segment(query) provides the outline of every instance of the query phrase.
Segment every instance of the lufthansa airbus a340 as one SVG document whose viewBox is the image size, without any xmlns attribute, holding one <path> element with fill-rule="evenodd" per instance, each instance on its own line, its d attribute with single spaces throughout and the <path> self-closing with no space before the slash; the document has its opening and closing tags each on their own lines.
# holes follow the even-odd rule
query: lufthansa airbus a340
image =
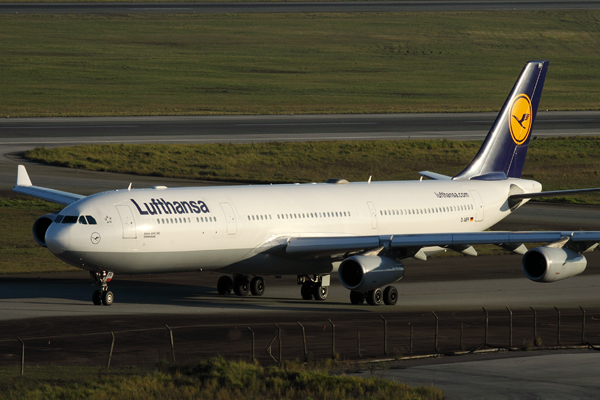
<svg viewBox="0 0 600 400">
<path fill-rule="evenodd" d="M 584 252 L 593 250 L 600 241 L 600 232 L 485 232 L 531 198 L 600 190 L 590 189 L 544 192 L 540 183 L 520 178 L 548 67 L 548 61 L 530 61 L 524 68 L 475 158 L 463 171 L 453 177 L 425 171 L 420 173 L 428 180 L 350 183 L 340 178 L 318 184 L 260 185 L 227 187 L 126 189 L 85 196 L 33 186 L 24 166 L 19 166 L 14 191 L 67 206 L 61 212 L 40 217 L 33 226 L 34 239 L 64 262 L 89 271 L 100 287 L 93 294 L 93 304 L 112 305 L 114 296 L 107 286 L 114 274 L 139 274 L 209 270 L 223 272 L 217 286 L 219 294 L 262 295 L 265 289 L 263 275 L 296 275 L 303 299 L 326 300 L 330 284 L 330 274 L 337 271 L 342 285 L 349 290 L 352 304 L 396 304 L 398 291 L 391 284 L 403 278 L 404 268 L 400 260 L 411 257 L 424 260 L 431 254 L 449 249 L 475 256 L 474 244 L 494 244 L 523 255 L 522 268 L 527 278 L 539 282 L 557 281 L 582 273 L 586 267 Z M 522 243 L 547 243 L 528 251 Z"/>
</svg>

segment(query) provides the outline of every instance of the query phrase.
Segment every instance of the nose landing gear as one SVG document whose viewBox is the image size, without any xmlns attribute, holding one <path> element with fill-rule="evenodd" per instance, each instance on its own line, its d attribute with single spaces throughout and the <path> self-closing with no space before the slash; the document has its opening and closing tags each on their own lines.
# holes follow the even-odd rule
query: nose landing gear
<svg viewBox="0 0 600 400">
<path fill-rule="evenodd" d="M 103 272 L 90 272 L 91 277 L 95 281 L 93 285 L 101 286 L 101 288 L 97 290 L 93 293 L 92 299 L 94 305 L 102 305 L 109 306 L 113 304 L 114 298 L 114 294 L 108 288 L 108 284 L 111 280 L 114 275 L 113 272 L 101 271 Z"/>
</svg>

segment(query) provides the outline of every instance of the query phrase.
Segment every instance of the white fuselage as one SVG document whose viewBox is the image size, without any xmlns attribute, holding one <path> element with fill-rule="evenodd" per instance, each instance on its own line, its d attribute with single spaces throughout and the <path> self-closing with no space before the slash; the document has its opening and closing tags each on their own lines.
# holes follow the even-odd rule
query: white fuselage
<svg viewBox="0 0 600 400">
<path fill-rule="evenodd" d="M 474 232 L 486 230 L 511 213 L 507 199 L 514 185 L 524 193 L 541 192 L 541 185 L 533 180 L 510 179 L 501 181 L 462 181 L 440 180 L 376 182 L 369 183 L 270 185 L 192 188 L 120 190 L 96 194 L 73 203 L 60 212 L 60 216 L 71 216 L 70 223 L 52 223 L 46 233 L 46 243 L 51 251 L 66 262 L 91 271 L 103 270 L 118 273 L 149 273 L 220 269 L 228 272 L 284 275 L 332 272 L 335 268 L 332 264 L 291 261 L 272 257 L 265 260 L 264 251 L 291 237 L 375 236 L 414 233 Z M 79 216 L 92 216 L 97 224 L 90 224 Z"/>
</svg>

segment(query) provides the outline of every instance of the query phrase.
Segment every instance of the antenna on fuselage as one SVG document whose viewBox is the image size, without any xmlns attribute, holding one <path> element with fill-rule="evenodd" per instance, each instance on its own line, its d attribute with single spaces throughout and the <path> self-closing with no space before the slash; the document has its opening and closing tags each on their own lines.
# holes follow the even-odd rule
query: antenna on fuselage
<svg viewBox="0 0 600 400">
<path fill-rule="evenodd" d="M 370 176 L 368 180 L 368 184 L 372 183 L 371 182 L 371 180 L 372 176 Z"/>
<path fill-rule="evenodd" d="M 131 191 L 132 186 L 132 182 L 131 181 L 128 187 L 128 191 Z"/>
</svg>

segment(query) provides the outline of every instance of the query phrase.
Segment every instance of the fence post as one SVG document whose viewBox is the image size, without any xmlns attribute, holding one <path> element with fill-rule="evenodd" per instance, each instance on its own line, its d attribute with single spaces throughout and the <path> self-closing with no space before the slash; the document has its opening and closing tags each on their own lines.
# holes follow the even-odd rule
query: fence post
<svg viewBox="0 0 600 400">
<path fill-rule="evenodd" d="M 387 346 L 388 331 L 387 330 L 387 322 L 385 318 L 381 315 L 380 314 L 380 318 L 383 320 L 384 324 L 384 355 L 388 355 Z"/>
<path fill-rule="evenodd" d="M 250 327 L 246 328 L 251 332 L 252 336 L 252 342 L 251 351 L 252 355 L 251 357 L 251 361 L 255 361 L 255 335 L 253 331 Z"/>
<path fill-rule="evenodd" d="M 112 338 L 110 350 L 107 365 L 107 372 L 109 372 L 111 363 L 112 357 L 115 341 L 115 336 L 113 331 L 111 331 L 111 334 Z"/>
<path fill-rule="evenodd" d="M 561 325 L 560 312 L 559 310 L 555 305 L 554 308 L 557 312 L 557 346 L 560 346 L 560 327 Z"/>
<path fill-rule="evenodd" d="M 413 331 L 413 327 L 411 323 L 409 321 L 410 331 L 410 354 L 414 353 L 413 352 L 413 336 L 414 338 Z"/>
<path fill-rule="evenodd" d="M 174 342 L 172 329 L 166 324 L 165 323 L 165 327 L 169 330 L 170 336 L 170 340 L 172 355 L 172 361 L 174 365 L 176 362 L 174 346 Z"/>
<path fill-rule="evenodd" d="M 360 358 L 362 356 L 361 353 L 361 342 L 360 333 L 360 329 L 357 329 L 357 349 L 358 357 Z"/>
<path fill-rule="evenodd" d="M 511 310 L 507 307 L 506 308 L 509 313 L 509 349 L 512 348 L 513 328 L 513 315 Z"/>
<path fill-rule="evenodd" d="M 25 356 L 25 345 L 23 341 L 19 338 L 18 339 L 22 346 L 21 359 L 21 371 L 20 373 L 22 378 L 24 376 L 24 372 Z"/>
<path fill-rule="evenodd" d="M 332 359 L 336 360 L 335 345 L 335 326 L 331 319 L 328 319 L 332 326 Z"/>
<path fill-rule="evenodd" d="M 278 364 L 281 364 L 282 362 L 282 346 L 281 333 L 281 329 L 276 323 L 275 325 L 278 330 L 278 334 L 279 350 L 279 360 Z"/>
<path fill-rule="evenodd" d="M 309 362 L 308 361 L 307 345 L 305 333 L 305 329 L 301 323 L 299 322 L 297 322 L 299 326 L 300 326 L 302 330 L 303 342 L 304 354 L 305 362 Z"/>
<path fill-rule="evenodd" d="M 435 318 L 436 320 L 435 331 L 434 348 L 434 352 L 439 353 L 438 348 L 438 342 L 439 324 L 439 320 L 437 315 L 432 310 L 432 314 Z"/>
<path fill-rule="evenodd" d="M 485 319 L 485 327 L 484 342 L 484 346 L 488 347 L 488 334 L 489 320 L 489 316 L 487 311 L 483 306 L 482 308 L 486 316 Z"/>
<path fill-rule="evenodd" d="M 579 307 L 582 311 L 582 341 L 581 339 L 582 344 L 584 344 L 586 343 L 585 338 L 585 311 L 582 306 L 579 306 Z"/>
<path fill-rule="evenodd" d="M 533 324 L 534 330 L 534 337 L 533 342 L 536 347 L 537 345 L 537 317 L 536 312 L 534 308 L 530 306 L 530 309 L 533 311 L 534 315 L 534 326 Z"/>
</svg>

